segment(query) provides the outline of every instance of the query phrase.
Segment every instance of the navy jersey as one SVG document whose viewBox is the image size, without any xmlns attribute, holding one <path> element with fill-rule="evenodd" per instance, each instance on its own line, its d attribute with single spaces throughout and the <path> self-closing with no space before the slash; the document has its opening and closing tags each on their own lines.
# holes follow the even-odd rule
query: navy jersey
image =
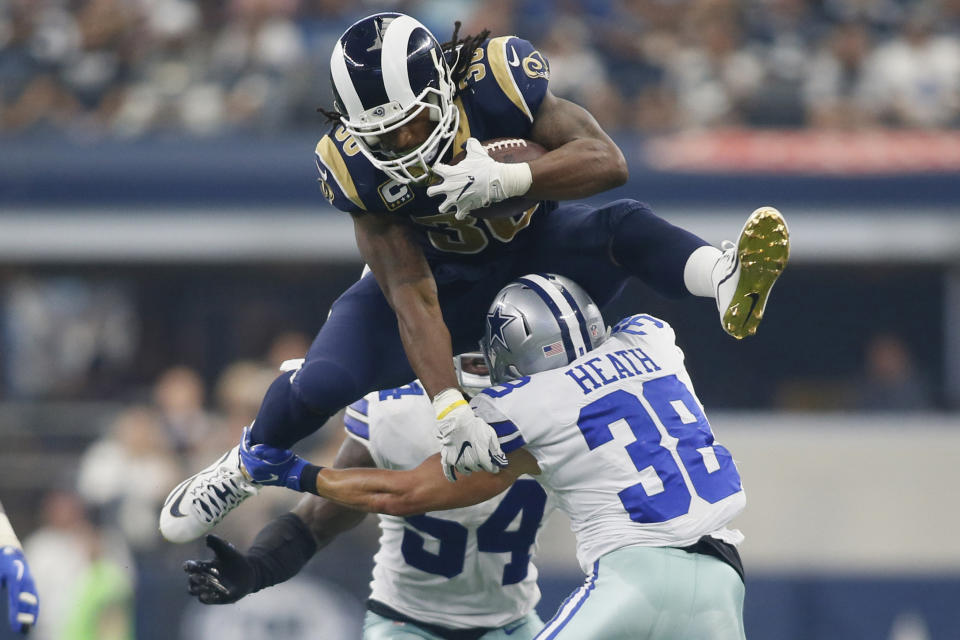
<svg viewBox="0 0 960 640">
<path fill-rule="evenodd" d="M 323 194 L 332 205 L 345 212 L 378 212 L 407 217 L 415 223 L 416 236 L 430 262 L 461 260 L 486 262 L 497 256 L 520 253 L 527 242 L 531 231 L 545 211 L 557 206 L 552 202 L 543 202 L 514 217 L 483 220 L 468 215 L 463 221 L 455 220 L 454 213 L 438 214 L 441 198 L 426 196 L 427 183 L 401 184 L 372 165 L 361 151 L 357 141 L 338 123 L 317 144 L 315 154 Z M 502 137 L 529 138 L 534 116 L 546 94 L 549 76 L 548 62 L 528 41 L 512 36 L 503 36 L 488 40 L 475 50 L 454 102 L 460 113 L 459 126 L 449 156 L 459 152 L 469 137 L 485 140 Z"/>
</svg>

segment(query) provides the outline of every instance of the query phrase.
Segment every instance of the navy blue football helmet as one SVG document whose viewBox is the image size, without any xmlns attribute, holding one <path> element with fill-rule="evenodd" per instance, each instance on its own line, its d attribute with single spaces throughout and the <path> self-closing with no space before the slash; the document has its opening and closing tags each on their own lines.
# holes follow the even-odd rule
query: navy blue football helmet
<svg viewBox="0 0 960 640">
<path fill-rule="evenodd" d="M 341 122 L 357 141 L 362 152 L 379 169 L 401 183 L 416 182 L 425 178 L 433 164 L 440 160 L 452 143 L 459 123 L 459 112 L 453 103 L 454 91 L 450 67 L 437 40 L 428 29 L 412 17 L 398 13 L 379 13 L 362 19 L 348 28 L 337 42 L 331 57 L 331 76 L 337 110 L 342 114 Z M 380 146 L 380 136 L 407 124 L 425 109 L 436 124 L 427 140 L 415 149 L 395 154 Z"/>
</svg>

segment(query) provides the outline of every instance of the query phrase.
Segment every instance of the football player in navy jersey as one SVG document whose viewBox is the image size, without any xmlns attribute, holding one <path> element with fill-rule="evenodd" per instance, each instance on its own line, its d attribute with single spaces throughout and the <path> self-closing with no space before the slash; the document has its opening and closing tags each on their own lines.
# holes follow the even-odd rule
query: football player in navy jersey
<svg viewBox="0 0 960 640">
<path fill-rule="evenodd" d="M 269 389 L 250 432 L 250 441 L 286 449 L 313 431 L 323 419 L 371 390 L 394 387 L 417 376 L 434 403 L 444 471 L 452 482 L 457 472 L 492 471 L 507 463 L 493 430 L 470 410 L 458 386 L 451 355 L 474 347 L 483 327 L 477 319 L 502 286 L 523 273 L 560 273 L 580 283 L 601 306 L 609 302 L 633 275 L 669 298 L 696 295 L 715 298 L 723 329 L 738 339 L 755 332 L 772 286 L 785 265 L 789 252 L 787 226 L 775 208 L 762 207 L 749 216 L 736 243 L 725 243 L 723 251 L 657 217 L 644 203 L 623 199 L 598 207 L 567 201 L 588 197 L 625 183 L 628 171 L 622 152 L 584 108 L 549 93 L 549 63 L 530 42 L 514 36 L 454 37 L 444 46 L 416 19 L 399 13 L 379 13 L 349 26 L 333 48 L 330 73 L 336 99 L 333 128 L 315 146 L 322 191 L 334 207 L 352 215 L 358 246 L 371 271 L 336 300 L 300 371 L 280 376 Z M 199 537 L 268 479 L 250 476 L 240 464 L 238 445 L 214 464 L 174 488 L 161 513 L 161 532 L 178 543 Z M 529 139 L 543 146 L 548 152 L 528 162 L 510 164 L 494 161 L 478 141 L 504 137 Z M 514 217 L 485 218 L 483 207 L 518 195 L 537 203 Z M 462 149 L 466 156 L 454 166 L 451 158 Z"/>
</svg>

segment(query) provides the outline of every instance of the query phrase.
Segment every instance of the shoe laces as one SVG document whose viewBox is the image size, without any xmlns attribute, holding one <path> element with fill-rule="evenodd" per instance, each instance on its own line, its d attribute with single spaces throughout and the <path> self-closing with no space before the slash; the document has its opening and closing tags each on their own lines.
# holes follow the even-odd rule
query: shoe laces
<svg viewBox="0 0 960 640">
<path fill-rule="evenodd" d="M 195 494 L 192 501 L 198 516 L 209 526 L 217 524 L 230 511 L 248 497 L 250 492 L 243 485 L 238 473 L 230 473 L 235 471 L 226 466 L 221 466 L 210 480 L 201 485 Z"/>
<path fill-rule="evenodd" d="M 736 262 L 737 252 L 737 247 L 732 241 L 724 240 L 721 244 L 722 254 L 718 259 L 713 272 L 715 278 L 719 276 L 722 277 L 731 271 Z"/>
</svg>

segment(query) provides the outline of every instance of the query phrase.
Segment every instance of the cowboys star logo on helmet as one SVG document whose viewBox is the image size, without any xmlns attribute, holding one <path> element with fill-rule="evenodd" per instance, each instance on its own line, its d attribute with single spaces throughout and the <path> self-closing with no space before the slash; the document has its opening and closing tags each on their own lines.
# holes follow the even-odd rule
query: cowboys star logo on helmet
<svg viewBox="0 0 960 640">
<path fill-rule="evenodd" d="M 336 105 L 345 128 L 357 141 L 362 152 L 374 166 L 402 184 L 425 179 L 432 165 L 442 157 L 452 144 L 459 122 L 459 112 L 453 102 L 455 92 L 450 69 L 439 43 L 426 27 L 412 17 L 396 13 L 380 13 L 363 19 L 348 28 L 338 41 L 331 56 L 331 75 Z M 392 151 L 381 145 L 381 137 L 406 125 L 425 110 L 435 125 L 425 142 L 415 148 Z"/>
<path fill-rule="evenodd" d="M 503 314 L 501 308 L 498 307 L 493 313 L 487 313 L 487 319 L 488 331 L 491 341 L 498 341 L 502 344 L 504 348 L 509 349 L 506 342 L 503 332 L 507 326 L 518 318 L 509 314 Z"/>
<path fill-rule="evenodd" d="M 557 367 L 559 360 L 555 356 L 564 356 L 562 362 L 570 362 L 601 344 L 606 338 L 605 325 L 598 306 L 581 287 L 568 278 L 553 274 L 530 274 L 512 282 L 497 295 L 487 315 L 487 330 L 480 347 L 489 361 L 491 380 L 496 384 Z"/>
</svg>

